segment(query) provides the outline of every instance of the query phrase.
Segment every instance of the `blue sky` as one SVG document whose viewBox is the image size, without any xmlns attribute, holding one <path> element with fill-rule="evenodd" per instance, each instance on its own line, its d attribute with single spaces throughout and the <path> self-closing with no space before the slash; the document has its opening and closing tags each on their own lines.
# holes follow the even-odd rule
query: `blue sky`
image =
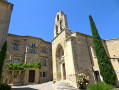
<svg viewBox="0 0 119 90">
<path fill-rule="evenodd" d="M 92 15 L 93 18 L 98 30 L 100 35 L 102 39 L 106 39 L 119 38 L 119 0 L 7 0 L 10 2 L 14 4 L 14 6 L 11 18 L 9 29 L 9 33 L 13 34 L 22 35 L 27 35 L 37 37 L 39 37 L 47 41 L 51 41 L 54 37 L 54 30 L 55 18 L 58 11 L 62 11 L 67 15 L 68 21 L 68 25 L 70 30 L 72 30 L 72 32 L 80 32 L 86 34 L 91 35 L 91 32 L 89 20 L 89 15 Z"/>
</svg>

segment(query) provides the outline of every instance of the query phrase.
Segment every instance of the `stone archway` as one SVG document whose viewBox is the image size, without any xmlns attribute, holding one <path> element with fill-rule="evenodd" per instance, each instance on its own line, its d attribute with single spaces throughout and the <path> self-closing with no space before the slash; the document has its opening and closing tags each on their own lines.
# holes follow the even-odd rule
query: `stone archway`
<svg viewBox="0 0 119 90">
<path fill-rule="evenodd" d="M 57 79 L 58 81 L 63 80 L 67 79 L 66 78 L 66 73 L 65 64 L 64 55 L 64 51 L 63 47 L 59 44 L 57 47 L 56 52 L 56 61 L 57 75 Z"/>
</svg>

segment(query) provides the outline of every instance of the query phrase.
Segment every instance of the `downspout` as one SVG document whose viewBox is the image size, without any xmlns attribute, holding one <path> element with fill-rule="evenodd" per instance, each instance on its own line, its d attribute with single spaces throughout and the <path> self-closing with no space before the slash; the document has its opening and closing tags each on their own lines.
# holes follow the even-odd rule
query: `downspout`
<svg viewBox="0 0 119 90">
<path fill-rule="evenodd" d="M 26 43 L 25 52 L 25 64 L 27 64 L 27 58 L 28 50 L 27 41 L 26 39 Z"/>
</svg>

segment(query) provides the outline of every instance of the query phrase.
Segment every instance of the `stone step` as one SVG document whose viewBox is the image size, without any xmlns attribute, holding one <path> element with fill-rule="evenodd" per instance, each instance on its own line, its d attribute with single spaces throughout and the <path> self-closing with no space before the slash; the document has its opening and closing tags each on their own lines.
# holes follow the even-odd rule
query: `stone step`
<svg viewBox="0 0 119 90">
<path fill-rule="evenodd" d="M 70 86 L 70 84 L 62 82 L 59 82 L 54 85 L 61 86 Z"/>
<path fill-rule="evenodd" d="M 57 83 L 52 85 L 55 89 L 56 90 L 80 90 L 73 87 L 69 85 L 71 84 L 69 84 L 64 81 L 59 81 L 61 82 L 57 82 Z"/>
</svg>

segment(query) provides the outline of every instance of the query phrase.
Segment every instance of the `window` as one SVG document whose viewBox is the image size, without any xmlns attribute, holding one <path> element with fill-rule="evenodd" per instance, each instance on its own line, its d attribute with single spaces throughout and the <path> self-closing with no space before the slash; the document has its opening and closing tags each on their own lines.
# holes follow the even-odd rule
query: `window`
<svg viewBox="0 0 119 90">
<path fill-rule="evenodd" d="M 32 53 L 37 53 L 37 50 L 35 49 L 30 49 L 29 52 Z"/>
<path fill-rule="evenodd" d="M 14 74 L 14 78 L 17 78 L 17 74 Z"/>
<path fill-rule="evenodd" d="M 40 77 L 47 77 L 47 72 L 40 72 Z"/>
<path fill-rule="evenodd" d="M 60 22 L 60 26 L 61 32 L 63 30 L 62 25 L 62 19 Z"/>
<path fill-rule="evenodd" d="M 58 35 L 58 26 L 56 26 L 56 35 Z"/>
<path fill-rule="evenodd" d="M 14 43 L 14 48 L 12 49 L 17 50 L 18 50 L 18 46 L 19 44 L 18 43 Z"/>
<path fill-rule="evenodd" d="M 43 72 L 43 77 L 46 77 L 46 72 Z"/>
<path fill-rule="evenodd" d="M 47 53 L 46 47 L 42 47 L 42 53 Z"/>
<path fill-rule="evenodd" d="M 47 59 L 42 59 L 41 61 L 41 65 L 44 66 L 46 66 L 46 63 Z"/>
<path fill-rule="evenodd" d="M 57 15 L 57 19 L 59 22 L 59 15 Z"/>
<path fill-rule="evenodd" d="M 33 52 L 31 48 L 29 51 L 31 54 Z"/>
<path fill-rule="evenodd" d="M 36 44 L 34 43 L 32 43 L 32 47 L 36 47 Z"/>
<path fill-rule="evenodd" d="M 37 51 L 38 50 L 34 49 L 34 53 L 37 53 Z"/>
<path fill-rule="evenodd" d="M 20 62 L 20 60 L 18 59 L 13 59 L 12 62 L 14 64 L 19 64 Z"/>
</svg>

